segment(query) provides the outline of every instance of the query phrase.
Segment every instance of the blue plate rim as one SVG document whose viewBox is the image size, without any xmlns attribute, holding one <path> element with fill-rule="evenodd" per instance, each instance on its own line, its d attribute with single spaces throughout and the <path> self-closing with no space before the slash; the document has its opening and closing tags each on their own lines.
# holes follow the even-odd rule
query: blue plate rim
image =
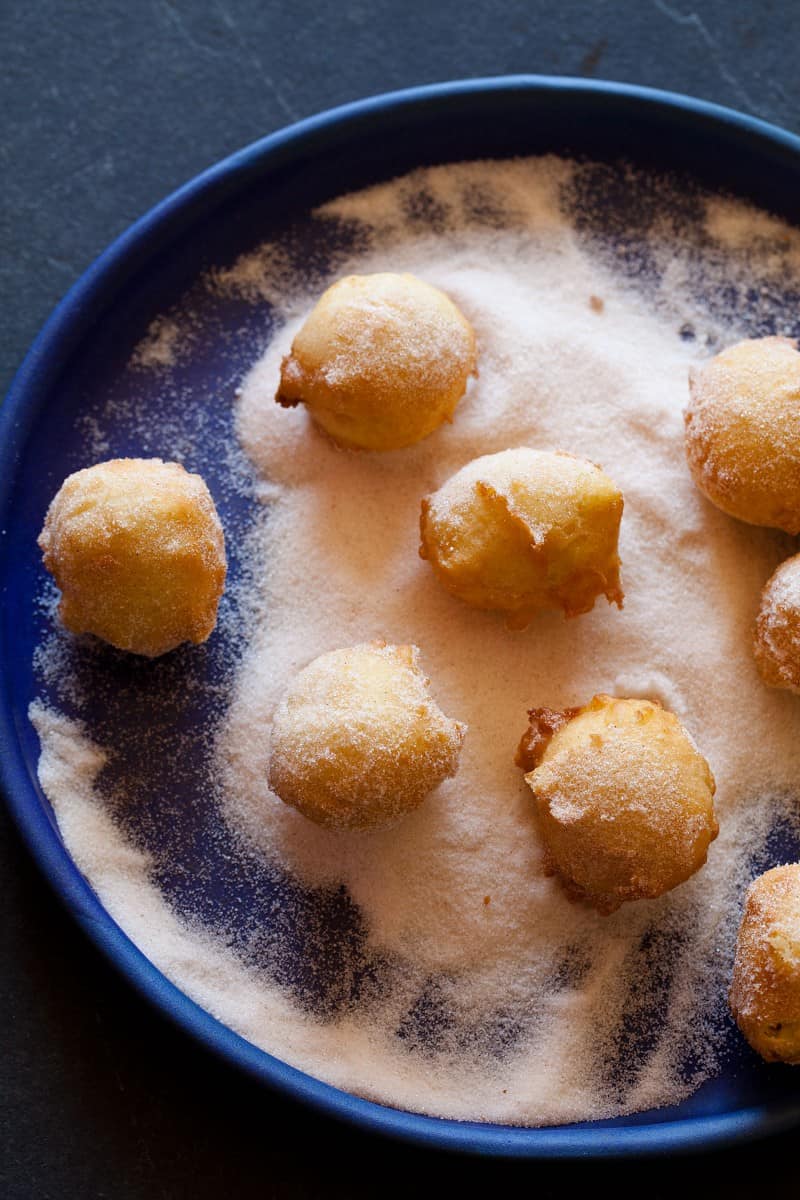
<svg viewBox="0 0 800 1200">
<path fill-rule="evenodd" d="M 0 788 L 23 841 L 59 899 L 125 980 L 174 1024 L 219 1057 L 263 1083 L 326 1114 L 371 1131 L 432 1148 L 514 1158 L 626 1157 L 712 1149 L 800 1125 L 800 1100 L 771 1107 L 757 1106 L 637 1126 L 600 1123 L 529 1128 L 456 1121 L 393 1109 L 355 1096 L 309 1076 L 259 1049 L 208 1014 L 159 972 L 112 919 L 79 871 L 45 812 L 42 791 L 27 771 L 4 669 L 0 709 Z M 328 129 L 375 118 L 384 112 L 440 102 L 463 94 L 571 92 L 627 100 L 674 115 L 682 112 L 742 135 L 751 135 L 800 159 L 800 136 L 724 106 L 676 93 L 617 82 L 552 76 L 514 75 L 445 82 L 385 93 L 329 109 L 259 139 L 200 173 L 139 218 L 98 256 L 52 312 L 18 370 L 0 412 L 0 568 L 5 560 L 7 521 L 19 457 L 54 372 L 84 336 L 94 316 L 104 310 L 129 268 L 137 268 L 204 207 L 235 188 L 256 168 L 260 174 L 282 150 L 297 154 L 308 140 Z M 31 801 L 31 785 L 39 803 Z M 6 661 L 0 644 L 0 665 Z"/>
</svg>

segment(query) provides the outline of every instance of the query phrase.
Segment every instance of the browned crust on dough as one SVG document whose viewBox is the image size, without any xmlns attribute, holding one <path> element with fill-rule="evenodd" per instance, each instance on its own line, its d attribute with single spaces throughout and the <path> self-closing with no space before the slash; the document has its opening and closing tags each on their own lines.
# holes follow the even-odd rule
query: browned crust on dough
<svg viewBox="0 0 800 1200">
<path fill-rule="evenodd" d="M 281 362 L 279 387 L 275 396 L 275 401 L 284 408 L 294 408 L 302 401 L 303 379 L 303 374 L 298 362 L 291 353 L 284 356 Z"/>
<path fill-rule="evenodd" d="M 419 521 L 420 535 L 419 557 L 424 560 L 430 560 L 430 556 L 426 544 L 426 531 L 428 515 L 431 506 L 430 501 L 430 497 L 425 496 L 421 501 L 421 508 Z M 433 565 L 437 565 L 435 564 L 431 559 Z"/>
<path fill-rule="evenodd" d="M 515 757 L 515 764 L 527 773 L 533 770 L 539 765 L 546 750 L 555 733 L 581 712 L 583 707 L 574 707 L 561 710 L 554 710 L 544 707 L 528 710 L 529 726 L 520 740 Z"/>
</svg>

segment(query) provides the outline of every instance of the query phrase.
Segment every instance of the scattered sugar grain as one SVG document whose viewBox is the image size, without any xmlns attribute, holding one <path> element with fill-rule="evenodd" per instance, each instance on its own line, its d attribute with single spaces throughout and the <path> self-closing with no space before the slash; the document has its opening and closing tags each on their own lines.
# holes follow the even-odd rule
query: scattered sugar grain
<svg viewBox="0 0 800 1200">
<path fill-rule="evenodd" d="M 135 349 L 131 357 L 130 364 L 133 368 L 143 370 L 173 367 L 177 361 L 179 353 L 184 354 L 188 348 L 185 331 L 175 319 L 161 316 L 155 319 L 148 328 L 145 336 Z"/>
</svg>

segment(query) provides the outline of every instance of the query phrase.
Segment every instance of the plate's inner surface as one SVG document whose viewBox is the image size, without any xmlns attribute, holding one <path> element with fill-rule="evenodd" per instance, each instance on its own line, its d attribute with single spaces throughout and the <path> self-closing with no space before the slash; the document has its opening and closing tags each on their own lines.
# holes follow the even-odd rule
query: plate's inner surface
<svg viewBox="0 0 800 1200">
<path fill-rule="evenodd" d="M 71 853 L 114 917 L 165 973 L 224 1022 L 275 1055 L 366 1097 L 440 1115 L 538 1125 L 637 1113 L 639 1123 L 725 1110 L 791 1094 L 790 1072 L 762 1067 L 742 1045 L 723 1003 L 738 908 L 746 881 L 767 866 L 799 856 L 792 751 L 800 726 L 792 698 L 761 695 L 742 631 L 768 573 L 794 549 L 790 538 L 736 526 L 701 502 L 681 474 L 680 423 L 687 365 L 740 336 L 800 335 L 800 234 L 689 181 L 613 166 L 546 161 L 432 170 L 363 198 L 263 228 L 253 195 L 227 209 L 225 226 L 196 246 L 186 239 L 121 298 L 71 364 L 29 447 L 20 525 L 30 532 L 21 609 L 36 655 L 16 668 L 47 751 L 43 781 Z M 676 709 L 706 750 L 718 775 L 721 836 L 702 872 L 670 897 L 601 919 L 568 905 L 554 882 L 541 879 L 523 784 L 495 755 L 499 738 L 512 760 L 529 705 L 583 703 L 595 690 L 653 695 Z M 554 618 L 514 636 L 491 614 L 465 612 L 434 589 L 405 518 L 423 495 L 474 454 L 523 443 L 584 453 L 620 477 L 628 506 L 627 612 L 599 610 L 566 626 Z M 230 576 L 217 630 L 206 645 L 144 662 L 61 632 L 33 546 L 47 503 L 65 475 L 96 460 L 127 455 L 177 459 L 206 478 L 226 529 Z M 453 779 L 411 827 L 351 846 L 341 835 L 318 835 L 267 793 L 263 768 L 271 707 L 291 674 L 321 650 L 378 636 L 417 643 L 443 708 L 471 725 L 463 786 Z M 453 293 L 477 328 L 485 364 L 453 423 L 420 448 L 376 462 L 336 453 L 299 415 L 262 404 L 293 325 L 328 280 L 356 269 L 413 269 Z M 486 696 L 460 662 L 483 645 Z M 716 571 L 722 634 L 715 646 L 707 591 Z M 758 742 L 741 761 L 733 751 L 735 720 Z M 489 916 L 465 920 L 471 875 Z M 664 478 L 635 456 L 664 452 Z M 235 401 L 247 373 L 265 352 L 266 362 Z M 385 490 L 394 489 L 398 517 L 389 521 Z M 480 796 L 488 779 L 503 780 L 499 793 Z M 516 861 L 514 839 L 532 839 Z"/>
</svg>

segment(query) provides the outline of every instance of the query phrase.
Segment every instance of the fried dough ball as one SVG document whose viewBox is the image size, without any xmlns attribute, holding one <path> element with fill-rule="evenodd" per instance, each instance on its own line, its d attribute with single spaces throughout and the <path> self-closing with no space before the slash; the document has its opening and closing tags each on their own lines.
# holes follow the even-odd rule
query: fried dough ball
<svg viewBox="0 0 800 1200">
<path fill-rule="evenodd" d="M 434 788 L 456 772 L 466 726 L 445 716 L 431 697 L 427 680 L 420 669 L 418 647 L 372 642 L 334 651 L 316 658 L 295 678 L 274 714 L 268 784 L 282 800 L 319 825 L 354 831 L 390 825 L 417 807 Z"/>
<path fill-rule="evenodd" d="M 46 567 L 62 592 L 59 611 L 64 627 L 75 633 L 90 632 L 120 649 L 148 657 L 157 657 L 185 642 L 203 643 L 213 631 L 226 574 L 224 535 L 211 495 L 200 475 L 188 473 L 180 464 L 154 459 L 112 459 L 69 475 L 50 505 L 39 541 Z"/>
<path fill-rule="evenodd" d="M 674 714 L 647 700 L 596 695 L 587 706 L 558 712 L 542 709 L 530 711 L 530 724 L 520 744 L 516 759 L 535 798 L 547 873 L 559 876 L 570 898 L 585 900 L 602 913 L 611 913 L 625 901 L 657 897 L 685 881 L 705 863 L 708 847 L 719 831 L 713 808 L 715 784 L 711 770 Z"/>
<path fill-rule="evenodd" d="M 800 863 L 773 868 L 757 878 L 748 888 L 743 916 L 738 934 L 729 1000 L 732 1013 L 749 1044 L 766 1060 L 800 1064 Z"/>
<path fill-rule="evenodd" d="M 687 460 L 696 484 L 711 502 L 728 514 L 750 524 L 780 528 L 792 534 L 800 533 L 800 357 L 795 340 L 775 336 L 743 341 L 727 349 L 690 374 L 690 402 L 684 416 Z"/>
<path fill-rule="evenodd" d="M 772 687 L 788 689 L 800 694 L 800 553 L 781 564 L 767 583 L 763 591 L 755 628 L 754 651 L 757 666 L 765 683 Z"/>
<path fill-rule="evenodd" d="M 509 627 L 523 629 L 540 609 L 559 608 L 569 617 L 590 611 L 601 594 L 622 608 L 617 541 L 624 500 L 619 489 L 601 469 L 590 462 L 567 453 L 518 448 L 474 459 L 451 477 L 437 492 L 422 501 L 420 555 L 428 561 L 447 590 L 475 608 L 505 610 Z"/>
<path fill-rule="evenodd" d="M 282 362 L 280 384 L 276 398 L 284 407 L 303 402 L 314 420 L 341 446 L 380 451 L 402 448 L 424 439 L 444 422 L 449 422 L 476 366 L 476 348 L 474 331 L 454 303 L 443 292 L 410 274 L 348 275 L 326 290 L 294 339 L 290 353 Z"/>
</svg>

